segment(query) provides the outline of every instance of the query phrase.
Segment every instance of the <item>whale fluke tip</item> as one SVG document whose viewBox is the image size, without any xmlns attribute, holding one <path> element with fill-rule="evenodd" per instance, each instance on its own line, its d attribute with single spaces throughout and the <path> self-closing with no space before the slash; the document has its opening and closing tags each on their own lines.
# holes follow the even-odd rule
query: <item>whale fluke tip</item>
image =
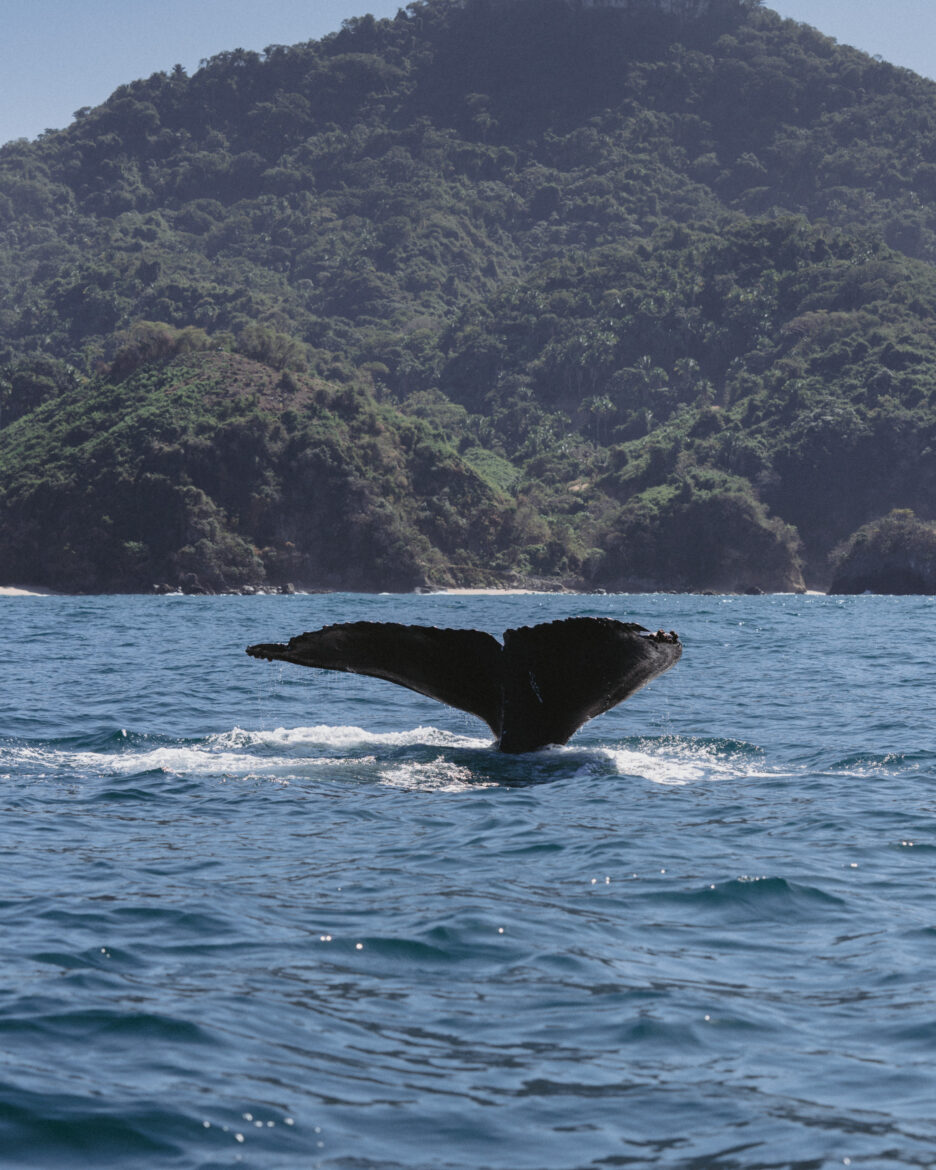
<svg viewBox="0 0 936 1170">
<path fill-rule="evenodd" d="M 283 652 L 286 650 L 286 646 L 281 644 L 258 644 L 246 647 L 246 652 L 249 656 L 268 661 L 274 661 L 281 657 Z"/>
</svg>

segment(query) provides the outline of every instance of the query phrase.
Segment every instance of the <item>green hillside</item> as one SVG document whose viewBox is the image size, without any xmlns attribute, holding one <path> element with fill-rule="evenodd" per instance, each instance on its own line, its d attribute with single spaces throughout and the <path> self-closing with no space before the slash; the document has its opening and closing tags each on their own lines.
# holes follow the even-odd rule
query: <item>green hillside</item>
<svg viewBox="0 0 936 1170">
<path fill-rule="evenodd" d="M 276 371 L 236 354 L 213 351 L 182 354 L 161 364 L 147 363 L 116 384 L 100 379 L 51 401 L 0 434 L 0 457 L 8 473 L 0 503 L 0 561 L 15 578 L 79 590 L 140 589 L 162 582 L 215 591 L 268 582 L 302 581 L 329 588 L 366 589 L 378 580 L 391 589 L 464 580 L 481 585 L 495 579 L 499 551 L 508 543 L 511 517 L 507 499 L 468 465 L 430 425 L 378 403 L 355 386 Z"/>
<path fill-rule="evenodd" d="M 936 85 L 845 47 L 750 0 L 713 0 L 703 17 L 676 17 L 647 0 L 628 10 L 581 9 L 565 0 L 424 0 L 381 22 L 365 16 L 320 42 L 217 55 L 190 78 L 180 69 L 128 84 L 63 130 L 0 147 L 0 578 L 75 589 L 140 589 L 194 575 L 210 589 L 265 583 L 376 589 L 541 578 L 586 588 L 791 589 L 830 581 L 833 550 L 860 528 L 899 508 L 935 520 Z"/>
</svg>

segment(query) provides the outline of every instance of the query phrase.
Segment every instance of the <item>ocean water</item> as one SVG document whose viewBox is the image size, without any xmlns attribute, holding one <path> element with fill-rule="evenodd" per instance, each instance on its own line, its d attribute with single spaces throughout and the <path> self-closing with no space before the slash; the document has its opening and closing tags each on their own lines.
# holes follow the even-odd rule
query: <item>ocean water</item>
<svg viewBox="0 0 936 1170">
<path fill-rule="evenodd" d="M 576 1170 L 586 1168 L 936 1167 L 936 598 L 330 596 L 237 598 L 2 598 L 0 606 L 0 1167 L 51 1170 L 255 1167 L 259 1170 Z M 243 647 L 347 619 L 410 621 L 490 630 L 581 614 L 608 615 L 680 631 L 683 661 L 623 705 L 583 728 L 566 748 L 502 757 L 476 719 L 382 682 L 248 659 Z"/>
</svg>

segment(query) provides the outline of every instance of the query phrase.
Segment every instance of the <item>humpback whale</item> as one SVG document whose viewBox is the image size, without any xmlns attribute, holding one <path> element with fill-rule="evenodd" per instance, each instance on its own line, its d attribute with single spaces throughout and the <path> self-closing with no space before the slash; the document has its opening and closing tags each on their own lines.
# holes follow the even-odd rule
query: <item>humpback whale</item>
<svg viewBox="0 0 936 1170">
<path fill-rule="evenodd" d="M 677 662 L 683 650 L 676 633 L 651 632 L 639 625 L 600 617 L 578 617 L 504 631 L 503 644 L 488 633 L 470 629 L 454 629 L 363 621 L 333 625 L 297 635 L 284 644 L 258 644 L 247 647 L 246 653 L 256 658 L 366 675 L 387 680 L 477 716 L 491 728 L 501 752 L 525 753 L 545 746 L 564 744 L 584 723 L 618 704 Z"/>
</svg>

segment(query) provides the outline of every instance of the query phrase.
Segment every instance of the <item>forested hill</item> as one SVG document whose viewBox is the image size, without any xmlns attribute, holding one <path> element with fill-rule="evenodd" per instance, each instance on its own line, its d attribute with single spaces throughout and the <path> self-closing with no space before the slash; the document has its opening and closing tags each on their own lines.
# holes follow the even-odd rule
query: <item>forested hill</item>
<svg viewBox="0 0 936 1170">
<path fill-rule="evenodd" d="M 194 578 L 210 589 L 262 583 L 372 588 L 542 578 L 604 588 L 793 588 L 828 581 L 834 547 L 895 508 L 936 519 L 936 85 L 793 24 L 752 0 L 712 0 L 702 15 L 676 15 L 647 0 L 610 10 L 556 0 L 424 0 L 381 22 L 364 16 L 319 42 L 218 54 L 189 78 L 181 68 L 126 85 L 63 130 L 0 147 L 0 577 L 66 588 L 142 588 Z"/>
</svg>

